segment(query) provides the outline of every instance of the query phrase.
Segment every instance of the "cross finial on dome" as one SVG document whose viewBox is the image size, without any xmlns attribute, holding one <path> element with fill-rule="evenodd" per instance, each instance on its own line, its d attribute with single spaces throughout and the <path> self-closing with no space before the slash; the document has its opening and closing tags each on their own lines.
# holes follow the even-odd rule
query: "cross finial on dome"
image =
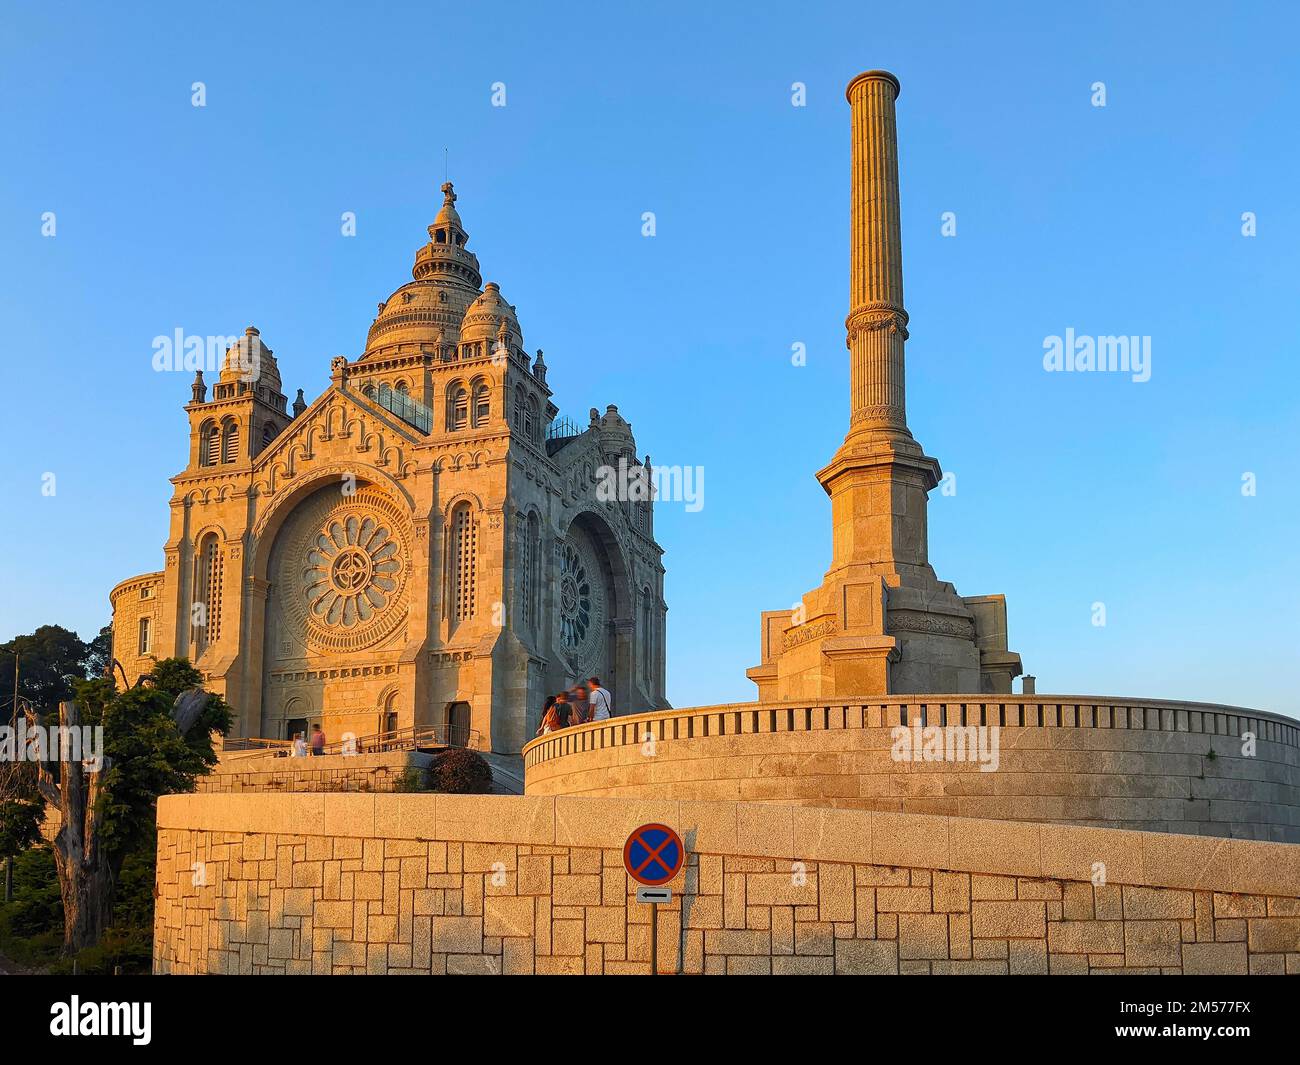
<svg viewBox="0 0 1300 1065">
<path fill-rule="evenodd" d="M 444 206 L 453 206 L 457 199 L 452 182 L 446 181 L 441 186 L 441 190 L 444 195 Z"/>
</svg>

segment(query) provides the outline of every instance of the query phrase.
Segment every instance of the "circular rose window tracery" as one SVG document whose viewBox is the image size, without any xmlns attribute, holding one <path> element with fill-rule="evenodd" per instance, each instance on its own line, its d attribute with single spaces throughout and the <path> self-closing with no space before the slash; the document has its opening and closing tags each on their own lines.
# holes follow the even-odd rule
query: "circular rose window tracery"
<svg viewBox="0 0 1300 1065">
<path fill-rule="evenodd" d="M 585 562 L 573 544 L 567 542 L 563 548 L 560 583 L 560 610 L 561 640 L 567 651 L 573 651 L 582 646 L 590 629 L 592 600 L 591 583 Z"/>
<path fill-rule="evenodd" d="M 345 518 L 332 521 L 316 539 L 315 546 L 308 554 L 308 564 L 304 572 L 311 615 L 326 625 L 351 628 L 370 619 L 387 605 L 389 596 L 396 587 L 396 576 L 401 564 L 395 557 L 397 546 L 390 530 L 370 516 L 349 515 Z"/>
<path fill-rule="evenodd" d="M 602 573 L 595 551 L 582 530 L 576 530 L 560 545 L 559 558 L 558 632 L 560 649 L 574 675 L 581 675 L 602 667 L 603 644 L 602 639 L 607 600 Z"/>
<path fill-rule="evenodd" d="M 406 617 L 407 544 L 409 539 L 404 515 L 385 495 L 368 486 L 349 497 L 330 489 L 304 502 L 287 523 L 277 543 L 276 592 L 287 617 L 304 635 L 309 647 L 317 650 L 350 651 L 370 646 L 388 637 Z"/>
</svg>

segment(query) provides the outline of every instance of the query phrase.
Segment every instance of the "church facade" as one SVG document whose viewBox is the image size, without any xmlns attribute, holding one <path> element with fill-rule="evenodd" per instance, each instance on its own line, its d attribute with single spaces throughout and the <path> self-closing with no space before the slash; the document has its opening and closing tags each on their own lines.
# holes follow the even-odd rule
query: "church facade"
<svg viewBox="0 0 1300 1065">
<path fill-rule="evenodd" d="M 112 591 L 114 656 L 131 683 L 164 656 L 186 655 L 237 712 L 235 735 L 281 739 L 320 723 L 330 740 L 429 725 L 445 728 L 449 742 L 514 753 L 532 736 L 546 695 L 597 674 L 611 691 L 618 714 L 666 707 L 664 567 L 654 532 L 652 499 L 605 499 L 600 471 L 623 464 L 648 474 L 629 425 L 614 406 L 592 411 L 585 429 L 557 416 L 541 351 L 529 358 L 515 311 L 493 282 L 485 286 L 448 184 L 409 281 L 379 306 L 360 359 L 334 358 L 329 388 L 312 403 L 286 401 L 275 357 L 252 326 L 230 349 L 211 394 L 200 370 L 193 383 L 187 468 L 175 478 L 163 570 L 125 580 Z"/>
</svg>

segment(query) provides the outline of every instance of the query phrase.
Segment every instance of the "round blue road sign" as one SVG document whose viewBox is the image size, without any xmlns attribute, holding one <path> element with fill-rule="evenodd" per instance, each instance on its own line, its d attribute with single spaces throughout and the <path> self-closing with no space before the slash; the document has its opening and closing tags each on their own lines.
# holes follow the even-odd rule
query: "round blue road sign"
<svg viewBox="0 0 1300 1065">
<path fill-rule="evenodd" d="M 624 861 L 627 872 L 638 883 L 652 887 L 664 885 L 675 877 L 684 864 L 686 852 L 681 839 L 673 829 L 661 824 L 645 824 L 634 830 L 627 839 L 624 850 Z"/>
</svg>

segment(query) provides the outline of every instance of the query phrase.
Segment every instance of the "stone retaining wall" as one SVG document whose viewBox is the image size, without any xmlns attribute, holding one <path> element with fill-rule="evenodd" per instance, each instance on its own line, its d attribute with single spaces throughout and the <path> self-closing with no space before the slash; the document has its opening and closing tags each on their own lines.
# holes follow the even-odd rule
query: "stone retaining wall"
<svg viewBox="0 0 1300 1065">
<path fill-rule="evenodd" d="M 338 754 L 299 758 L 242 754 L 223 757 L 213 773 L 199 778 L 196 790 L 202 793 L 279 792 L 384 792 L 412 790 L 409 772 L 427 769 L 434 759 L 432 754 L 416 751 L 393 752 L 350 755 Z"/>
<path fill-rule="evenodd" d="M 1126 701 L 1079 696 L 931 696 L 886 702 L 739 704 L 642 714 L 581 726 L 532 741 L 524 750 L 526 794 L 762 801 L 1024 821 L 1043 821 L 1192 834 L 1300 842 L 1300 722 L 1242 708 L 1182 702 Z M 976 761 L 898 760 L 893 750 L 898 725 L 997 729 L 997 769 L 984 772 Z"/>
<path fill-rule="evenodd" d="M 586 798 L 420 795 L 190 795 L 161 799 L 154 970 L 161 973 L 646 973 L 649 969 L 649 914 L 622 868 L 622 844 L 632 827 L 654 820 L 677 828 L 691 852 L 687 867 L 672 885 L 675 901 L 660 909 L 659 970 L 688 973 L 877 973 L 1300 972 L 1300 846 L 1100 829 L 795 806 Z"/>
</svg>

